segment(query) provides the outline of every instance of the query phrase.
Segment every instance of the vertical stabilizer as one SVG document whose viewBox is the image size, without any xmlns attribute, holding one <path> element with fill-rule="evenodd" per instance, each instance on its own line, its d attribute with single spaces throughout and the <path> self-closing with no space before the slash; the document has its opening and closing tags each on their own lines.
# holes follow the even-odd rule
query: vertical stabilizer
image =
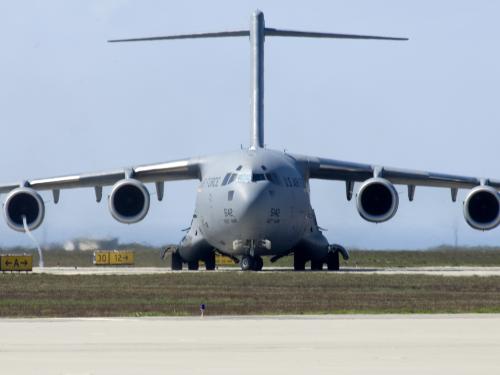
<svg viewBox="0 0 500 375">
<path fill-rule="evenodd" d="M 265 27 L 264 14 L 258 10 L 251 15 L 250 30 L 251 56 L 251 148 L 254 149 L 264 147 L 264 53 Z"/>
<path fill-rule="evenodd" d="M 214 38 L 233 37 L 242 37 L 249 36 L 251 49 L 251 136 L 250 149 L 264 148 L 264 44 L 266 36 L 283 37 L 319 38 L 338 39 L 394 40 L 393 41 L 407 40 L 407 38 L 401 38 L 353 34 L 333 33 L 289 30 L 270 28 L 265 28 L 264 13 L 257 9 L 251 16 L 250 26 L 249 30 L 241 30 L 173 35 L 110 40 L 109 42 L 129 42 L 170 40 L 191 39 Z"/>
</svg>

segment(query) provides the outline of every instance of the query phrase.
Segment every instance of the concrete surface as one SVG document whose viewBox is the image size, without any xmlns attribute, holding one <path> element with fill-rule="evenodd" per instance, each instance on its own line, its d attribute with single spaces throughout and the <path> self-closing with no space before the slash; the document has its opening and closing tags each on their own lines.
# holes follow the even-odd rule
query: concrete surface
<svg viewBox="0 0 500 375">
<path fill-rule="evenodd" d="M 312 374 L 500 374 L 500 315 L 382 315 L 376 316 L 268 317 L 164 318 L 62 319 L 0 319 L 0 370 L 2 374 L 216 374 Z"/>
<path fill-rule="evenodd" d="M 404 267 L 399 268 L 345 268 L 341 269 L 341 273 L 374 274 L 410 274 L 454 276 L 500 276 L 500 267 Z M 77 268 L 71 267 L 51 267 L 41 268 L 35 267 L 33 272 L 38 273 L 44 273 L 64 275 L 91 274 L 89 275 L 106 274 L 126 275 L 131 274 L 160 274 L 174 272 L 201 272 L 199 271 L 172 271 L 168 268 L 164 267 L 84 267 Z M 278 267 L 267 267 L 261 272 L 283 272 L 292 271 L 292 268 Z M 236 272 L 241 272 L 239 268 L 235 267 L 222 267 L 217 271 Z"/>
</svg>

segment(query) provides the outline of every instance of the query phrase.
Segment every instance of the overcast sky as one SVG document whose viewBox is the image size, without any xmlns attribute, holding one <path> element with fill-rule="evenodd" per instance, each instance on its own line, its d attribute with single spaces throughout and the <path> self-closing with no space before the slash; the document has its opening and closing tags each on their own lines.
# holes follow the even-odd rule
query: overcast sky
<svg viewBox="0 0 500 375">
<path fill-rule="evenodd" d="M 499 1 L 492 1 L 232 1 L 122 1 L 116 0 L 54 1 L 0 1 L 0 115 L 1 137 L 0 160 L 1 180 L 7 182 L 79 172 L 109 169 L 233 150 L 249 144 L 249 42 L 244 38 L 108 45 L 107 39 L 246 28 L 253 9 L 263 9 L 268 27 L 410 37 L 410 42 L 355 41 L 270 38 L 266 42 L 265 142 L 269 148 L 352 161 L 500 179 L 499 157 L 500 109 Z M 419 248 L 457 242 L 463 245 L 500 245 L 500 228 L 486 233 L 471 230 L 463 220 L 462 205 L 466 192 L 461 191 L 458 203 L 452 204 L 449 190 L 417 188 L 414 203 L 407 203 L 406 187 L 398 187 L 401 197 L 400 209 L 392 221 L 377 225 L 365 222 L 356 211 L 355 202 L 346 202 L 343 182 L 312 181 L 311 186 L 312 203 L 330 241 L 350 246 L 373 248 Z M 113 220 L 104 202 L 96 205 L 92 190 L 62 191 L 60 204 L 54 206 L 50 192 L 42 194 L 47 203 L 46 221 L 34 234 L 44 242 L 59 241 L 74 237 L 118 237 L 125 241 L 140 241 L 157 244 L 179 241 L 192 216 L 197 183 L 192 181 L 166 184 L 166 200 L 152 203 L 149 215 L 140 223 L 128 227 Z M 0 245 L 30 244 L 25 234 L 16 233 L 0 224 Z"/>
</svg>

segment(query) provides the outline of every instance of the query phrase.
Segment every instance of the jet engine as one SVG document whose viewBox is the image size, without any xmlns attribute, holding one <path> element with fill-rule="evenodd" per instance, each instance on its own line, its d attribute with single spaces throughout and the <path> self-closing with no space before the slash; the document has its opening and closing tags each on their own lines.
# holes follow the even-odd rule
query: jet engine
<svg viewBox="0 0 500 375">
<path fill-rule="evenodd" d="M 122 223 L 129 224 L 139 222 L 145 217 L 148 212 L 150 204 L 150 196 L 148 190 L 140 181 L 133 179 L 125 179 L 118 181 L 113 187 L 108 202 L 110 213 L 116 220 Z"/>
<path fill-rule="evenodd" d="M 472 228 L 485 231 L 496 228 L 500 223 L 500 197 L 498 192 L 493 188 L 489 186 L 478 186 L 469 193 L 464 202 L 464 215 L 467 222 Z"/>
<path fill-rule="evenodd" d="M 363 183 L 357 195 L 357 208 L 360 215 L 367 221 L 378 223 L 384 222 L 392 218 L 397 211 L 399 203 L 399 197 L 397 192 L 393 185 L 388 180 L 381 178 L 371 178 Z"/>
<path fill-rule="evenodd" d="M 40 195 L 33 189 L 26 187 L 21 187 L 11 191 L 7 196 L 3 207 L 4 217 L 9 227 L 18 232 L 24 232 L 25 230 L 23 222 L 23 217 L 26 217 L 26 222 L 29 230 L 33 230 L 39 227 L 43 221 L 45 213 L 45 205 Z"/>
</svg>

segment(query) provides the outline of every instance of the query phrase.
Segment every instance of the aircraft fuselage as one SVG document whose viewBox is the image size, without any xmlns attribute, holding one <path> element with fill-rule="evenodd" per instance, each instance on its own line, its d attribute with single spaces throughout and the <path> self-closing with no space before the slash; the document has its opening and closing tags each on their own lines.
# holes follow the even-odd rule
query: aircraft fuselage
<svg viewBox="0 0 500 375">
<path fill-rule="evenodd" d="M 282 152 L 264 149 L 250 149 L 211 157 L 205 161 L 197 193 L 196 206 L 191 227 L 181 244 L 181 255 L 185 258 L 199 257 L 208 246 L 211 252 L 214 248 L 227 255 L 274 255 L 287 254 L 306 234 L 318 231 L 310 203 L 308 182 L 291 155 Z"/>
</svg>

